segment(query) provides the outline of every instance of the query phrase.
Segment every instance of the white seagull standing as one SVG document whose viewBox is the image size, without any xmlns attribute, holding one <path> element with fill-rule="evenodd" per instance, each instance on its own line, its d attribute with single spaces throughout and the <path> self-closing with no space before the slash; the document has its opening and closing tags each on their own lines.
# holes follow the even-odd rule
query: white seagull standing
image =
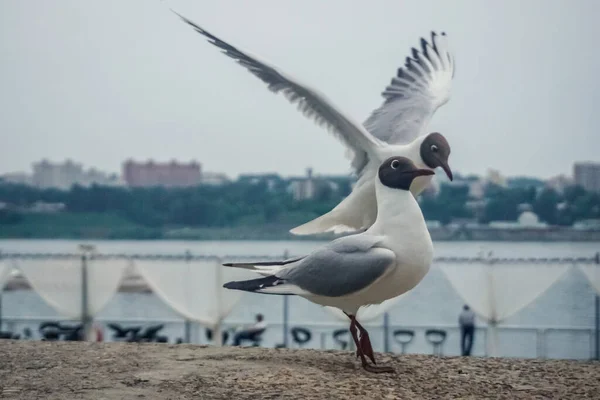
<svg viewBox="0 0 600 400">
<path fill-rule="evenodd" d="M 350 319 L 350 331 L 357 346 L 357 356 L 361 357 L 362 367 L 371 372 L 393 372 L 392 368 L 368 364 L 367 357 L 376 365 L 368 333 L 355 319 L 360 306 L 379 304 L 388 299 L 396 297 L 414 288 L 428 272 L 433 258 L 433 245 L 421 209 L 409 189 L 415 178 L 435 174 L 431 169 L 418 169 L 410 159 L 403 157 L 392 157 L 379 166 L 375 185 L 378 214 L 375 223 L 364 232 L 336 239 L 305 257 L 279 262 L 245 263 L 229 263 L 223 265 L 254 270 L 266 277 L 256 279 L 225 283 L 224 288 L 270 294 L 299 295 L 317 304 L 340 308 Z M 356 327 L 360 332 L 360 339 L 357 335 Z"/>
<path fill-rule="evenodd" d="M 444 136 L 439 133 L 424 134 L 425 129 L 436 110 L 448 101 L 454 72 L 454 61 L 447 47 L 446 35 L 431 33 L 431 43 L 421 38 L 421 51 L 412 48 L 412 58 L 407 57 L 404 68 L 399 68 L 397 74 L 382 94 L 386 101 L 367 118 L 364 127 L 345 114 L 321 93 L 285 73 L 271 64 L 233 46 L 208 32 L 193 22 L 175 12 L 181 19 L 207 38 L 210 43 L 222 49 L 224 54 L 232 58 L 268 85 L 269 89 L 276 93 L 282 92 L 291 103 L 295 103 L 303 114 L 329 130 L 345 144 L 353 155 L 352 165 L 358 177 L 358 181 L 351 193 L 330 212 L 291 230 L 293 234 L 303 235 L 332 231 L 336 233 L 366 229 L 374 223 L 377 213 L 374 180 L 378 167 L 382 161 L 394 155 L 405 156 L 410 159 L 420 168 L 434 169 L 441 166 L 452 181 L 452 173 L 448 163 L 450 147 Z M 417 197 L 431 182 L 432 176 L 424 176 L 416 179 L 410 190 Z"/>
</svg>

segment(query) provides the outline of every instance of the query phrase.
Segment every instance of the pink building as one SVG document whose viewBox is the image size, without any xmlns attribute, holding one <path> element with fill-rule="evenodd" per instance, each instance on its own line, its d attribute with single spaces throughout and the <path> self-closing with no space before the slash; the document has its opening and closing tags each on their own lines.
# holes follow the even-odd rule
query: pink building
<svg viewBox="0 0 600 400">
<path fill-rule="evenodd" d="M 123 178 L 127 185 L 131 187 L 150 187 L 154 186 L 175 187 L 186 187 L 200 185 L 202 176 L 200 164 L 194 161 L 187 163 L 180 163 L 173 161 L 166 163 L 158 163 L 151 160 L 144 163 L 139 163 L 132 160 L 127 160 L 123 165 Z"/>
</svg>

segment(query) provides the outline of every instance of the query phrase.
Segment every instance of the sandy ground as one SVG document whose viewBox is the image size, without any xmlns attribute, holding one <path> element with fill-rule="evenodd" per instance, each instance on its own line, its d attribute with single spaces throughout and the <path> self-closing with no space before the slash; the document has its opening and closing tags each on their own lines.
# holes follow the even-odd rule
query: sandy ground
<svg viewBox="0 0 600 400">
<path fill-rule="evenodd" d="M 0 398 L 7 399 L 214 399 L 431 399 L 541 398 L 572 399 L 600 398 L 600 363 L 588 362 L 446 357 L 440 358 L 434 356 L 377 354 L 379 363 L 395 367 L 396 374 L 376 375 L 365 372 L 350 352 L 225 347 L 221 348 L 188 345 L 11 341 L 0 340 Z"/>
</svg>

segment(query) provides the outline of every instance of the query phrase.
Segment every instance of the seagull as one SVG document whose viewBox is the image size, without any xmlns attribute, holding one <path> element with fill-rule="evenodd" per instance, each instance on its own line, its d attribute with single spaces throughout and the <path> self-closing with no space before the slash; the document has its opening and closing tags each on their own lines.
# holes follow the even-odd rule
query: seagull
<svg viewBox="0 0 600 400">
<path fill-rule="evenodd" d="M 346 145 L 352 158 L 351 164 L 358 179 L 351 193 L 328 213 L 290 230 L 293 234 L 304 235 L 328 232 L 340 233 L 365 230 L 374 222 L 377 214 L 374 179 L 380 163 L 394 155 L 409 157 L 419 168 L 442 168 L 451 181 L 453 177 L 448 161 L 451 149 L 445 137 L 437 132 L 425 134 L 425 129 L 436 110 L 448 102 L 455 69 L 453 56 L 449 52 L 445 33 L 439 35 L 432 31 L 430 43 L 421 37 L 421 50 L 412 49 L 412 58 L 407 56 L 404 67 L 400 68 L 382 94 L 386 101 L 372 113 L 363 126 L 344 113 L 321 93 L 269 63 L 220 39 L 185 17 L 171 10 L 210 42 L 261 80 L 275 93 L 281 93 L 307 117 L 313 119 L 317 124 L 325 127 Z M 430 184 L 432 176 L 423 176 L 416 179 L 411 188 L 412 195 L 417 196 Z"/>
<path fill-rule="evenodd" d="M 242 263 L 227 263 L 223 266 L 244 268 L 258 272 L 264 277 L 242 281 L 234 281 L 224 284 L 225 288 L 258 293 L 301 296 L 316 304 L 339 308 L 349 317 L 351 333 L 364 369 L 370 372 L 394 372 L 391 367 L 377 366 L 368 333 L 355 318 L 360 307 L 377 304 L 400 295 L 414 288 L 428 272 L 433 258 L 433 245 L 421 210 L 416 200 L 409 190 L 412 183 L 416 178 L 434 174 L 433 170 L 418 168 L 409 158 L 396 156 L 384 161 L 379 167 L 375 184 L 378 214 L 374 224 L 365 231 L 336 239 L 304 257 L 276 262 Z M 360 339 L 357 334 L 357 328 L 360 333 Z M 373 364 L 368 363 L 367 356 Z"/>
</svg>

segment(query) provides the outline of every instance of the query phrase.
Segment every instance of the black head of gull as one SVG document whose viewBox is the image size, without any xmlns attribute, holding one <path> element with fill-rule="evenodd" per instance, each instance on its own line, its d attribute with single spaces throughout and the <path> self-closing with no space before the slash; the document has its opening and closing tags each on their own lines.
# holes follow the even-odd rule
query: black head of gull
<svg viewBox="0 0 600 400">
<path fill-rule="evenodd" d="M 378 177 L 382 184 L 390 188 L 404 190 L 408 191 L 414 179 L 420 176 L 434 175 L 433 171 L 429 169 L 418 169 L 411 160 L 405 157 L 398 156 L 396 157 L 390 157 L 381 164 L 379 168 Z"/>
<path fill-rule="evenodd" d="M 450 145 L 444 136 L 439 133 L 435 132 L 429 134 L 423 141 L 420 148 L 420 155 L 425 164 L 432 169 L 439 167 L 443 169 L 450 180 L 453 181 L 453 175 L 448 163 L 449 156 L 451 151 Z"/>
</svg>

